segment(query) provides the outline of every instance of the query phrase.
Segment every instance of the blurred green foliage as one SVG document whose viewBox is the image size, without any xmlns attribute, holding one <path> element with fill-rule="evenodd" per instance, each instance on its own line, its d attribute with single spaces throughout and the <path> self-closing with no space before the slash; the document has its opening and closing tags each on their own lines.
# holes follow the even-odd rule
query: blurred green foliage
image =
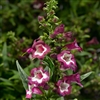
<svg viewBox="0 0 100 100">
<path fill-rule="evenodd" d="M 16 69 L 15 60 L 18 59 L 20 63 L 24 70 L 28 73 L 31 67 L 34 66 L 33 62 L 32 62 L 28 59 L 28 55 L 22 56 L 26 49 L 31 45 L 33 40 L 37 38 L 42 32 L 39 28 L 38 20 L 37 19 L 38 15 L 43 15 L 45 18 L 46 14 L 42 9 L 43 3 L 47 0 L 0 0 L 0 52 L 0 100 L 25 100 L 25 91 L 22 85 L 20 78 Z M 75 37 L 80 45 L 83 49 L 84 50 L 80 53 L 75 53 L 75 56 L 77 60 L 78 67 L 79 67 L 78 71 L 82 74 L 87 73 L 85 72 L 93 71 L 94 73 L 86 79 L 83 81 L 84 88 L 79 91 L 73 91 L 72 95 L 68 96 L 69 100 L 75 98 L 79 100 L 99 100 L 100 98 L 100 1 L 98 0 L 58 0 L 58 9 L 56 10 L 56 14 L 62 21 L 66 26 L 66 31 L 72 31 Z M 96 43 L 88 44 L 88 41 L 92 39 L 94 37 L 98 38 L 98 43 Z M 79 87 L 75 86 L 74 90 L 78 88 Z M 42 6 L 39 7 L 40 3 Z"/>
</svg>

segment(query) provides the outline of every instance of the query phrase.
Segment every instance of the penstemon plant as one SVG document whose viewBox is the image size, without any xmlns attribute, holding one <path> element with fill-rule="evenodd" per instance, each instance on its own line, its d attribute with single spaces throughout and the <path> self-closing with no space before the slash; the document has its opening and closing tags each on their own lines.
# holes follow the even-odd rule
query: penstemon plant
<svg viewBox="0 0 100 100">
<path fill-rule="evenodd" d="M 63 24 L 62 23 L 56 15 L 55 17 L 55 10 L 57 7 L 57 1 L 53 0 L 49 0 L 51 1 L 45 3 L 46 5 L 46 7 L 44 7 L 44 11 L 47 13 L 46 17 L 40 16 L 39 15 L 38 19 L 40 26 L 44 33 L 39 38 L 34 40 L 32 47 L 28 48 L 26 51 L 26 53 L 28 53 L 32 62 L 36 61 L 37 58 L 39 62 L 39 63 L 37 67 L 34 67 L 32 68 L 29 76 L 26 74 L 19 64 L 17 60 L 16 62 L 17 66 L 23 85 L 26 91 L 26 98 L 32 100 L 65 100 L 67 99 L 67 95 L 70 95 L 72 90 L 72 83 L 76 83 L 77 84 L 82 88 L 83 86 L 81 83 L 82 80 L 89 76 L 92 72 L 90 72 L 80 76 L 79 72 L 77 72 L 77 66 L 76 61 L 74 56 L 74 52 L 79 52 L 79 54 L 82 50 L 82 48 L 78 45 L 77 41 L 73 36 L 72 32 L 66 32 L 65 29 L 65 25 Z"/>
</svg>

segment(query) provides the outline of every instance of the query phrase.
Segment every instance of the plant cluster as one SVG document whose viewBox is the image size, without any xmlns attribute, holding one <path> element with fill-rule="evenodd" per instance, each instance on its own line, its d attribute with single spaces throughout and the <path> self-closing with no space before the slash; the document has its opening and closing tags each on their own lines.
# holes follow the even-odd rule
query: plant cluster
<svg viewBox="0 0 100 100">
<path fill-rule="evenodd" d="M 73 36 L 72 32 L 67 32 L 65 31 L 65 27 L 62 23 L 56 15 L 55 17 L 55 11 L 54 11 L 57 7 L 57 1 L 53 0 L 50 0 L 50 1 L 46 3 L 46 7 L 44 9 L 47 13 L 46 17 L 40 16 L 39 15 L 38 20 L 40 24 L 40 28 L 43 28 L 43 31 L 46 31 L 37 39 L 35 39 L 31 47 L 26 50 L 26 53 L 28 53 L 30 57 L 30 59 L 34 61 L 36 59 L 40 61 L 38 66 L 31 69 L 30 76 L 27 76 L 21 68 L 17 60 L 16 64 L 17 62 L 17 67 L 19 72 L 24 86 L 26 90 L 26 98 L 30 99 L 30 98 L 34 97 L 33 98 L 37 99 L 41 98 L 46 100 L 50 99 L 51 100 L 59 98 L 61 96 L 65 96 L 71 94 L 71 91 L 72 83 L 76 83 L 80 86 L 83 87 L 82 83 L 81 85 L 80 74 L 77 72 L 76 74 L 77 67 L 76 60 L 74 56 L 74 53 L 78 51 L 79 52 L 83 51 L 82 50 L 82 48 L 78 45 L 77 41 Z M 87 73 L 89 74 L 84 75 L 85 79 L 90 73 Z M 35 94 L 37 94 L 40 96 L 35 96 Z"/>
</svg>

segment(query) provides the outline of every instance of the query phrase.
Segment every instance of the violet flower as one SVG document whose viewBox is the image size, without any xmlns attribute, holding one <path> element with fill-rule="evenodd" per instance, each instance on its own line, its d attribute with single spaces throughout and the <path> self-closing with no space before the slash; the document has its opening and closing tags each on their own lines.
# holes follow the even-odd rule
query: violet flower
<svg viewBox="0 0 100 100">
<path fill-rule="evenodd" d="M 36 41 L 35 39 L 34 42 L 32 46 L 33 51 L 32 52 L 32 57 L 35 58 L 43 59 L 44 58 L 46 54 L 50 52 L 50 47 L 41 40 Z"/>
<path fill-rule="evenodd" d="M 62 96 L 69 95 L 71 92 L 71 84 L 72 82 L 76 82 L 79 86 L 83 87 L 83 86 L 80 82 L 80 75 L 77 73 L 75 74 L 63 77 L 60 81 L 59 79 L 57 83 L 56 82 L 56 87 L 55 91 L 60 95 Z"/>
<path fill-rule="evenodd" d="M 44 20 L 44 17 L 42 16 L 38 16 L 38 21 L 40 22 Z"/>
<path fill-rule="evenodd" d="M 75 39 L 74 42 L 71 43 L 66 45 L 66 48 L 67 46 L 68 50 L 72 50 L 75 49 L 79 51 L 82 51 L 82 48 L 78 46 L 77 41 Z"/>
<path fill-rule="evenodd" d="M 29 77 L 28 78 L 30 84 L 34 84 L 38 86 L 39 85 L 41 85 L 49 81 L 50 76 L 48 71 L 43 70 L 43 67 L 39 67 L 37 68 L 33 68 L 31 71 L 31 76 Z"/>
<path fill-rule="evenodd" d="M 42 91 L 37 87 L 35 86 L 37 85 L 32 85 L 28 84 L 28 90 L 26 90 L 26 98 L 28 99 L 32 98 L 32 94 L 42 94 Z"/>
<path fill-rule="evenodd" d="M 32 89 L 31 85 L 28 84 L 28 90 L 26 90 L 26 98 L 28 98 L 28 99 L 32 97 Z"/>
<path fill-rule="evenodd" d="M 35 94 L 42 94 L 42 92 L 39 88 L 35 87 L 32 88 L 32 93 Z"/>
<path fill-rule="evenodd" d="M 33 2 L 32 7 L 35 9 L 42 9 L 44 5 L 44 2 L 42 2 L 38 0 L 34 1 L 36 2 Z"/>
<path fill-rule="evenodd" d="M 80 75 L 81 74 L 77 73 L 75 74 L 74 74 L 67 76 L 64 77 L 64 81 L 65 79 L 66 81 L 72 83 L 70 82 L 75 82 L 76 83 L 80 86 L 83 87 L 83 86 L 80 81 Z"/>
<path fill-rule="evenodd" d="M 60 95 L 62 96 L 69 95 L 71 92 L 71 87 L 70 83 L 68 83 L 63 80 L 58 80 L 57 84 L 56 82 L 56 87 L 55 91 Z"/>
<path fill-rule="evenodd" d="M 33 49 L 31 48 L 29 48 L 25 51 L 30 54 L 31 52 L 32 54 Z"/>
<path fill-rule="evenodd" d="M 93 45 L 98 44 L 99 44 L 99 43 L 96 37 L 94 37 L 89 41 L 86 43 L 89 45 L 95 44 Z"/>
<path fill-rule="evenodd" d="M 62 25 L 57 26 L 54 31 L 54 33 L 50 35 L 51 38 L 55 38 L 56 35 L 64 32 L 64 24 L 60 24 Z"/>
<path fill-rule="evenodd" d="M 70 68 L 75 71 L 77 66 L 76 63 L 74 56 L 74 55 L 71 54 L 70 51 L 62 51 L 61 53 L 57 55 L 57 57 L 58 61 L 62 64 L 64 69 L 69 69 Z"/>
<path fill-rule="evenodd" d="M 72 32 L 66 32 L 65 31 L 64 36 L 66 40 L 67 41 L 68 41 L 72 40 L 73 36 L 72 38 Z"/>
</svg>

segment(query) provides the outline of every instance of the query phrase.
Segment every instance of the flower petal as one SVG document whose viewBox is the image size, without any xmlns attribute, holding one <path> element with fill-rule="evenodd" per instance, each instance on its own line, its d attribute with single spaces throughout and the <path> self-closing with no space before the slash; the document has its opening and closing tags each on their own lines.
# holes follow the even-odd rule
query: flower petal
<svg viewBox="0 0 100 100">
<path fill-rule="evenodd" d="M 32 93 L 35 94 L 42 94 L 42 92 L 39 88 L 35 87 L 32 88 Z"/>
<path fill-rule="evenodd" d="M 71 43 L 66 45 L 66 48 L 67 46 L 68 50 L 72 50 L 75 49 L 79 51 L 82 51 L 82 48 L 78 46 L 77 41 L 75 39 L 74 42 Z"/>
<path fill-rule="evenodd" d="M 62 64 L 61 67 L 61 68 L 66 69 L 70 68 L 71 69 L 75 71 L 76 71 L 77 66 L 76 63 L 74 56 L 74 55 L 71 54 L 70 51 L 62 51 L 61 53 L 57 55 L 57 57 L 58 61 Z"/>
<path fill-rule="evenodd" d="M 32 92 L 28 90 L 26 90 L 26 98 L 29 99 L 32 97 Z"/>
</svg>

